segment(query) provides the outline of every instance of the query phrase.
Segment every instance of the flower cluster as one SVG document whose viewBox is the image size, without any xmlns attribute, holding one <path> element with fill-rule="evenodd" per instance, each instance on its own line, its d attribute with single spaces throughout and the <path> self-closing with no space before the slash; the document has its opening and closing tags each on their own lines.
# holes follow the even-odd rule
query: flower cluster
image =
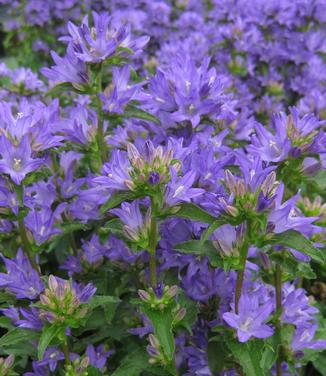
<svg viewBox="0 0 326 376">
<path fill-rule="evenodd" d="M 0 375 L 48 376 L 139 375 L 202 376 L 310 375 L 324 372 L 325 328 L 326 194 L 326 122 L 325 1 L 261 0 L 257 1 L 135 0 L 85 1 L 1 0 L 0 93 L 0 313 Z"/>
</svg>

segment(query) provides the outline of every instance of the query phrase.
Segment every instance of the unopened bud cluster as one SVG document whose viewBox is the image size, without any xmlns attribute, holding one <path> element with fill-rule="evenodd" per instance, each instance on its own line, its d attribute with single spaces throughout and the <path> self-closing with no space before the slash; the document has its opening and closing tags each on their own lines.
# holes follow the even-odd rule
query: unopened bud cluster
<svg viewBox="0 0 326 376">
<path fill-rule="evenodd" d="M 274 201 L 276 188 L 278 187 L 279 183 L 276 179 L 276 173 L 273 171 L 268 174 L 261 184 L 251 184 L 245 181 L 245 179 L 240 177 L 235 177 L 230 170 L 225 170 L 224 179 L 225 185 L 230 195 L 228 200 L 221 198 L 219 200 L 225 213 L 236 220 L 239 219 L 239 223 L 248 216 L 254 216 L 262 212 L 271 207 Z M 255 179 L 252 175 L 250 179 Z"/>
<path fill-rule="evenodd" d="M 71 365 L 67 365 L 66 367 L 65 376 L 87 376 L 90 374 L 86 371 L 90 363 L 90 359 L 88 357 L 84 357 L 82 358 L 78 358 L 73 361 Z"/>
<path fill-rule="evenodd" d="M 12 355 L 10 355 L 6 358 L 4 358 L 0 357 L 0 375 L 2 376 L 6 376 L 10 374 L 12 374 L 12 368 L 14 361 L 14 356 Z"/>
<path fill-rule="evenodd" d="M 149 189 L 154 186 L 167 183 L 170 179 L 170 165 L 178 171 L 181 165 L 177 161 L 173 159 L 173 150 L 168 148 L 167 152 L 163 150 L 162 146 L 154 147 L 152 143 L 148 141 L 145 143 L 144 152 L 141 154 L 135 146 L 129 143 L 128 146 L 128 156 L 132 168 L 129 172 L 132 180 L 124 182 L 130 190 L 135 191 L 141 189 Z"/>
<path fill-rule="evenodd" d="M 45 289 L 44 293 L 40 295 L 40 318 L 44 319 L 54 324 L 63 324 L 74 327 L 79 325 L 79 320 L 85 316 L 87 312 L 87 309 L 78 296 L 76 291 L 72 285 L 72 281 L 60 280 L 51 275 L 50 274 L 48 281 L 48 288 Z"/>
<path fill-rule="evenodd" d="M 149 308 L 157 310 L 164 310 L 166 307 L 175 302 L 175 299 L 174 299 L 177 294 L 178 290 L 178 286 L 174 285 L 170 287 L 168 286 L 163 287 L 162 292 L 159 294 L 155 293 L 152 288 L 146 291 L 141 289 L 138 292 L 139 296 L 144 303 L 149 306 Z"/>
</svg>

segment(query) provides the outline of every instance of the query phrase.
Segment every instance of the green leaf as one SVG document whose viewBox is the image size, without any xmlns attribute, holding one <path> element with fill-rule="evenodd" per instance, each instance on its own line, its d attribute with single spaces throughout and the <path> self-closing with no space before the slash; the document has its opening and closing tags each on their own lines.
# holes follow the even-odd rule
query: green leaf
<svg viewBox="0 0 326 376">
<path fill-rule="evenodd" d="M 309 240 L 300 233 L 293 230 L 289 230 L 282 233 L 276 234 L 269 240 L 265 243 L 272 245 L 278 245 L 292 248 L 305 254 L 311 257 L 315 261 L 322 264 L 326 261 L 325 252 L 315 247 L 310 240 Z"/>
<path fill-rule="evenodd" d="M 280 344 L 280 340 L 279 336 L 276 332 L 274 335 L 268 338 L 264 341 L 262 357 L 260 363 L 260 365 L 264 370 L 267 375 L 269 370 L 270 371 L 277 359 L 278 351 L 278 347 Z"/>
<path fill-rule="evenodd" d="M 41 336 L 39 340 L 38 349 L 38 359 L 41 360 L 43 359 L 43 356 L 46 349 L 54 338 L 55 338 L 64 330 L 63 328 L 59 326 L 51 325 L 52 326 L 45 327 L 42 332 Z"/>
<path fill-rule="evenodd" d="M 90 309 L 95 309 L 96 307 L 109 305 L 113 303 L 117 303 L 120 301 L 117 297 L 111 296 L 98 296 L 96 295 L 91 298 L 91 299 L 87 304 Z"/>
<path fill-rule="evenodd" d="M 217 219 L 209 226 L 207 228 L 203 233 L 200 240 L 203 242 L 208 240 L 211 235 L 212 235 L 217 228 L 226 223 L 223 218 L 218 218 L 220 219 Z"/>
<path fill-rule="evenodd" d="M 121 191 L 123 192 L 118 192 L 113 194 L 101 207 L 100 211 L 103 215 L 104 214 L 109 210 L 117 206 L 124 201 L 129 200 L 136 198 L 134 193 L 129 191 Z"/>
<path fill-rule="evenodd" d="M 105 223 L 105 225 L 100 228 L 99 231 L 102 235 L 103 235 L 111 233 L 119 235 L 122 235 L 123 233 L 123 224 L 120 219 L 116 218 L 114 218 Z"/>
<path fill-rule="evenodd" d="M 155 335 L 163 349 L 164 353 L 169 360 L 172 361 L 174 356 L 175 345 L 174 338 L 172 331 L 173 317 L 172 310 L 170 307 L 166 307 L 163 311 L 159 310 L 151 309 L 147 307 L 143 306 L 142 309 L 143 312 L 148 318 L 151 322 L 154 330 Z"/>
<path fill-rule="evenodd" d="M 142 349 L 138 349 L 130 353 L 125 356 L 120 363 L 119 367 L 113 372 L 111 376 L 138 376 L 145 370 L 149 367 L 148 359 L 148 355 Z"/>
<path fill-rule="evenodd" d="M 326 376 L 326 351 L 325 351 L 321 353 L 320 353 L 318 357 L 313 362 L 314 367 L 319 371 L 322 376 Z"/>
<path fill-rule="evenodd" d="M 261 368 L 260 364 L 262 356 L 263 342 L 261 341 L 249 341 L 245 343 L 241 343 L 231 340 L 226 342 L 226 344 L 232 353 L 234 357 L 238 360 L 246 376 L 265 376 L 264 370 Z"/>
<path fill-rule="evenodd" d="M 72 233 L 76 231 L 85 231 L 89 228 L 84 224 L 80 223 L 67 223 L 62 226 L 62 232 L 59 234 L 63 234 L 66 235 Z"/>
<path fill-rule="evenodd" d="M 222 372 L 226 365 L 226 359 L 228 358 L 229 354 L 225 345 L 223 341 L 216 341 L 215 339 L 208 342 L 208 347 L 207 351 L 208 363 L 209 367 L 212 372 L 213 375 L 219 374 Z"/>
<path fill-rule="evenodd" d="M 71 83 L 67 82 L 63 83 L 61 83 L 56 85 L 52 88 L 46 92 L 45 96 L 50 97 L 48 96 L 55 97 L 56 97 L 60 95 L 61 94 L 68 92 L 75 91 L 75 90 Z"/>
<path fill-rule="evenodd" d="M 143 120 L 145 120 L 153 122 L 157 124 L 160 124 L 160 120 L 158 118 L 151 114 L 134 106 L 130 105 L 127 105 L 124 111 L 123 116 L 129 118 L 135 118 Z"/>
<path fill-rule="evenodd" d="M 301 262 L 299 263 L 295 257 L 289 252 L 282 253 L 278 252 L 273 252 L 270 256 L 271 260 L 277 263 L 282 267 L 284 272 L 288 274 L 290 278 L 294 279 L 298 277 L 303 277 L 307 279 L 315 279 L 316 275 L 313 270 L 309 263 Z"/>
<path fill-rule="evenodd" d="M 174 250 L 184 253 L 188 254 L 192 254 L 198 256 L 207 256 L 212 267 L 223 266 L 223 261 L 222 257 L 218 254 L 218 250 L 214 246 L 212 241 L 206 241 L 202 242 L 201 240 L 192 240 L 186 242 L 180 243 L 174 246 Z"/>
<path fill-rule="evenodd" d="M 0 339 L 0 348 L 2 347 L 11 346 L 19 343 L 24 342 L 28 343 L 28 341 L 35 339 L 39 337 L 39 334 L 30 330 L 19 328 L 15 328 L 3 335 Z"/>
<path fill-rule="evenodd" d="M 217 219 L 204 210 L 197 206 L 193 204 L 189 203 L 184 203 L 180 205 L 180 209 L 175 213 L 174 214 L 175 216 L 201 222 L 206 223 L 212 224 Z"/>
<path fill-rule="evenodd" d="M 102 376 L 103 374 L 98 368 L 91 366 L 90 365 L 87 369 L 87 375 L 90 376 Z"/>
</svg>

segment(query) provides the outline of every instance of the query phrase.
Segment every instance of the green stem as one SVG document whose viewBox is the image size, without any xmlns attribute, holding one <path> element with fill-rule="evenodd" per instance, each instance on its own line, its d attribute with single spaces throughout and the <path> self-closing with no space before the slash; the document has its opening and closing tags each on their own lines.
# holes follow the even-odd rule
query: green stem
<svg viewBox="0 0 326 376">
<path fill-rule="evenodd" d="M 29 240 L 27 236 L 26 228 L 25 227 L 23 218 L 22 218 L 18 220 L 18 226 L 23 249 L 25 255 L 26 255 L 30 262 L 33 268 L 39 273 L 40 271 L 39 266 L 36 262 L 33 256 L 31 246 Z"/>
<path fill-rule="evenodd" d="M 240 265 L 239 269 L 237 273 L 236 285 L 235 298 L 235 313 L 238 314 L 239 308 L 239 302 L 241 297 L 243 285 L 244 275 L 245 271 L 245 267 L 248 255 L 249 247 L 250 245 L 248 241 L 248 237 L 249 237 L 252 230 L 251 221 L 247 219 L 247 232 L 246 237 L 240 250 Z"/>
<path fill-rule="evenodd" d="M 151 197 L 151 220 L 149 234 L 149 246 L 148 250 L 149 256 L 150 281 L 150 284 L 153 289 L 157 287 L 157 280 L 156 257 L 156 249 L 158 241 L 158 228 L 156 217 L 156 206 L 154 201 Z"/>
<path fill-rule="evenodd" d="M 103 164 L 105 162 L 106 158 L 106 147 L 104 135 L 104 122 L 103 117 L 102 102 L 99 96 L 100 93 L 102 93 L 102 65 L 99 70 L 99 72 L 97 76 L 97 91 L 96 95 L 97 109 L 98 118 L 97 133 L 97 141 L 100 160 Z"/>
<path fill-rule="evenodd" d="M 68 339 L 66 334 L 65 334 L 63 343 L 62 344 L 62 349 L 64 354 L 65 362 L 66 365 L 70 365 L 71 364 L 69 352 Z"/>
<path fill-rule="evenodd" d="M 40 269 L 33 256 L 32 248 L 28 238 L 27 233 L 24 222 L 24 218 L 22 214 L 22 209 L 24 208 L 23 203 L 24 187 L 21 185 L 16 185 L 15 188 L 19 204 L 18 221 L 18 227 L 23 249 L 25 256 L 29 259 L 30 263 L 35 270 L 40 274 Z"/>
<path fill-rule="evenodd" d="M 281 324 L 282 306 L 282 269 L 280 265 L 276 263 L 275 276 L 274 274 L 275 282 L 275 286 L 276 308 L 276 322 L 275 324 L 277 333 L 278 333 L 280 337 L 281 328 Z M 278 352 L 278 355 L 276 363 L 276 376 L 282 376 L 282 342 Z"/>
<path fill-rule="evenodd" d="M 149 248 L 149 258 L 150 280 L 150 284 L 152 288 L 156 288 L 157 286 L 157 278 L 156 261 L 156 257 L 157 235 L 157 224 L 156 220 L 155 215 L 152 210 L 151 226 L 150 227 Z"/>
</svg>

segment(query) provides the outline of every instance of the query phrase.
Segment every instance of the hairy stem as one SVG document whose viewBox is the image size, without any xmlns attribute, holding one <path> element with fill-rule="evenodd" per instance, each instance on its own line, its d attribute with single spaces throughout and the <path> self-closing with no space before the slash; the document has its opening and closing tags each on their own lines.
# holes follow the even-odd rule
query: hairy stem
<svg viewBox="0 0 326 376">
<path fill-rule="evenodd" d="M 156 262 L 156 258 L 157 236 L 157 223 L 155 217 L 155 216 L 152 211 L 152 213 L 149 243 L 149 258 L 150 280 L 150 284 L 152 288 L 156 288 L 157 286 L 157 277 Z"/>
<path fill-rule="evenodd" d="M 62 350 L 64 354 L 65 362 L 66 365 L 70 365 L 71 364 L 69 352 L 68 339 L 66 334 L 65 334 L 63 343 L 62 344 Z"/>
<path fill-rule="evenodd" d="M 275 276 L 274 274 L 275 282 L 275 286 L 276 308 L 276 322 L 275 324 L 277 333 L 281 334 L 280 333 L 281 329 L 281 325 L 282 303 L 282 269 L 280 265 L 276 263 Z M 277 360 L 276 363 L 276 376 L 282 376 L 282 343 L 281 345 L 278 354 Z"/>
<path fill-rule="evenodd" d="M 247 223 L 247 234 L 242 246 L 240 250 L 240 265 L 239 269 L 237 273 L 236 285 L 235 298 L 235 313 L 238 314 L 239 308 L 239 302 L 241 297 L 243 285 L 246 261 L 247 261 L 249 247 L 250 245 L 248 241 L 248 238 L 250 235 L 252 228 L 250 220 L 248 220 Z"/>
</svg>

